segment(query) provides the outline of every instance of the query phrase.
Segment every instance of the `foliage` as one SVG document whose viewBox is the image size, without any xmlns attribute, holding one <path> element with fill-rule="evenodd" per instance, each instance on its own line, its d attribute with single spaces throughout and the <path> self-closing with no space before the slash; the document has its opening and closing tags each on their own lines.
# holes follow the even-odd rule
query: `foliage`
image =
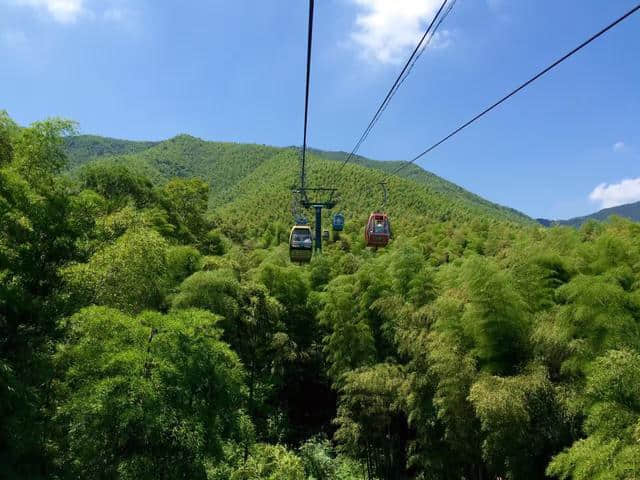
<svg viewBox="0 0 640 480">
<path fill-rule="evenodd" d="M 237 357 L 220 339 L 216 317 L 204 312 L 193 310 L 166 315 L 147 313 L 135 318 L 105 307 L 92 307 L 80 311 L 68 320 L 66 339 L 59 345 L 55 358 L 56 367 L 63 373 L 55 388 L 57 395 L 55 421 L 65 440 L 60 446 L 60 467 L 72 478 L 175 478 L 185 476 L 206 479 L 204 461 L 208 457 L 221 458 L 223 440 L 240 431 L 243 372 Z"/>
<path fill-rule="evenodd" d="M 361 229 L 369 213 L 380 205 L 377 184 L 395 163 L 379 163 L 359 157 L 338 176 L 339 152 L 313 152 L 308 159 L 310 184 L 334 184 L 340 191 L 340 206 L 348 222 L 305 267 L 288 261 L 291 195 L 298 163 L 297 150 L 202 141 L 185 135 L 163 142 L 130 142 L 71 135 L 73 123 L 55 119 L 20 128 L 4 112 L 0 116 L 0 417 L 0 478 L 145 478 L 398 480 L 403 479 L 627 479 L 637 475 L 640 439 L 640 225 L 621 219 L 587 223 L 580 228 L 541 228 L 517 212 L 497 206 L 416 167 L 387 179 L 394 240 L 383 250 L 365 248 Z"/>
<path fill-rule="evenodd" d="M 138 207 L 143 207 L 149 204 L 153 199 L 153 184 L 143 175 L 131 170 L 123 165 L 107 161 L 100 161 L 85 166 L 80 172 L 80 180 L 83 187 L 94 191 L 111 201 L 113 205 L 112 209 L 120 208 L 131 201 Z"/>
<path fill-rule="evenodd" d="M 202 248 L 204 252 L 210 255 L 223 255 L 227 252 L 228 248 L 228 242 L 221 233 L 215 230 L 210 230 L 205 236 L 202 242 Z"/>
<path fill-rule="evenodd" d="M 94 254 L 87 263 L 73 265 L 62 270 L 70 296 L 78 297 L 76 301 L 79 305 L 88 305 L 92 304 L 108 306 L 132 313 L 139 312 L 145 309 L 157 309 L 162 305 L 167 283 L 167 242 L 153 230 L 143 229 L 128 230 L 112 244 L 105 247 Z"/>
<path fill-rule="evenodd" d="M 586 224 L 596 221 L 604 222 L 609 220 L 614 217 L 620 217 L 630 219 L 636 221 L 640 221 L 640 202 L 634 202 L 600 210 L 592 214 L 586 216 L 576 217 L 566 220 L 556 220 L 554 221 L 542 219 L 537 219 L 540 223 L 545 225 L 556 224 L 560 225 L 573 226 L 578 228 Z"/>
<path fill-rule="evenodd" d="M 56 174 L 64 165 L 66 158 L 62 149 L 62 136 L 70 132 L 73 123 L 56 119 L 36 123 L 28 128 L 20 128 L 8 118 L 5 112 L 0 112 L 0 237 L 0 408 L 3 421 L 0 428 L 1 474 L 9 478 L 40 477 L 48 464 L 42 439 L 46 437 L 47 413 L 43 407 L 43 399 L 49 395 L 50 361 L 50 343 L 55 336 L 56 319 L 60 311 L 54 294 L 60 283 L 58 268 L 76 258 L 75 240 L 80 233 L 70 220 L 76 216 L 77 208 L 65 181 Z"/>
<path fill-rule="evenodd" d="M 256 445 L 248 462 L 237 468 L 230 476 L 230 480 L 306 480 L 305 473 L 301 460 L 292 452 L 280 445 Z"/>
<path fill-rule="evenodd" d="M 167 271 L 169 279 L 171 285 L 178 285 L 189 276 L 200 270 L 202 263 L 202 256 L 198 250 L 191 246 L 179 246 L 168 247 L 166 254 L 167 264 Z"/>
<path fill-rule="evenodd" d="M 405 455 L 407 428 L 402 412 L 402 388 L 404 381 L 404 374 L 398 366 L 390 364 L 379 364 L 372 367 L 359 369 L 349 373 L 345 377 L 336 419 L 338 427 L 335 438 L 345 452 L 360 460 L 366 465 L 369 478 L 397 478 L 404 471 L 406 462 Z"/>
<path fill-rule="evenodd" d="M 125 140 L 121 140 L 91 135 L 77 135 L 65 138 L 65 148 L 68 154 L 74 152 L 69 156 L 71 167 L 79 166 L 101 157 L 113 155 L 121 155 L 143 151 L 154 146 L 158 142 L 140 142 Z"/>
<path fill-rule="evenodd" d="M 559 454 L 549 466 L 548 474 L 557 476 L 562 479 L 572 478 L 576 480 L 591 479 L 597 480 L 634 478 L 640 474 L 640 388 L 640 354 L 627 350 L 612 350 L 592 363 L 587 381 L 586 393 L 589 399 L 585 429 L 587 437 L 576 442 L 569 449 Z"/>
<path fill-rule="evenodd" d="M 129 143 L 124 147 L 122 141 L 112 140 L 113 147 L 107 147 L 109 139 L 83 136 L 66 139 L 66 146 L 71 164 L 77 167 L 90 160 L 90 164 L 105 161 L 124 166 L 149 178 L 156 184 L 163 184 L 177 177 L 207 179 L 211 189 L 210 203 L 214 208 L 221 232 L 230 237 L 246 239 L 260 236 L 277 224 L 286 225 L 290 222 L 291 200 L 290 188 L 295 184 L 299 158 L 295 149 L 203 141 L 187 135 L 180 135 L 167 141 L 151 144 L 145 149 L 142 143 Z M 380 193 L 378 183 L 385 179 L 389 182 L 390 199 L 387 208 L 392 217 L 401 221 L 394 223 L 394 232 L 403 233 L 423 222 L 455 218 L 468 220 L 477 215 L 523 223 L 531 222 L 525 215 L 510 209 L 496 205 L 422 169 L 412 166 L 402 172 L 403 177 L 385 178 L 386 173 L 394 166 L 394 162 L 378 162 L 360 157 L 338 174 L 340 156 L 327 152 L 314 151 L 310 156 L 308 178 L 315 184 L 335 185 L 341 193 L 340 207 L 346 213 L 347 226 L 353 222 L 364 223 L 368 214 L 379 206 Z M 86 156 L 87 149 L 96 150 L 96 155 Z M 131 147 L 132 152 L 122 155 L 118 152 Z"/>
<path fill-rule="evenodd" d="M 363 478 L 363 466 L 349 457 L 340 454 L 336 454 L 335 450 L 330 441 L 325 438 L 316 437 L 308 440 L 299 448 L 298 454 L 303 464 L 308 480 L 359 480 Z"/>
<path fill-rule="evenodd" d="M 198 179 L 175 179 L 166 183 L 160 190 L 160 195 L 163 202 L 167 205 L 167 210 L 171 219 L 173 219 L 173 223 L 181 227 L 179 231 L 177 232 L 179 236 L 191 241 L 199 239 L 204 235 L 207 225 L 204 215 L 206 211 L 209 192 L 209 188 L 207 184 Z"/>
</svg>

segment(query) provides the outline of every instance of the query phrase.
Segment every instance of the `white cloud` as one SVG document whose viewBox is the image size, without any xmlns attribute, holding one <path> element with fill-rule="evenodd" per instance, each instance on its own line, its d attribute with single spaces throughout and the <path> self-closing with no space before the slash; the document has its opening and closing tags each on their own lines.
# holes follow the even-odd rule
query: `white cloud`
<svg viewBox="0 0 640 480">
<path fill-rule="evenodd" d="M 613 147 L 612 147 L 614 152 L 619 153 L 623 152 L 627 150 L 627 147 L 624 142 L 621 141 L 614 143 Z"/>
<path fill-rule="evenodd" d="M 400 63 L 406 55 L 406 51 L 416 45 L 423 32 L 427 22 L 431 21 L 441 4 L 441 0 L 352 0 L 360 10 L 356 17 L 355 24 L 355 29 L 350 36 L 353 43 L 361 49 L 364 57 L 381 63 Z M 442 31 L 434 36 L 434 46 L 444 47 L 450 43 L 450 34 Z"/>
<path fill-rule="evenodd" d="M 632 202 L 640 201 L 640 177 L 633 179 L 625 179 L 616 184 L 609 184 L 603 183 L 599 185 L 590 193 L 589 197 L 592 201 L 599 202 L 602 208 L 608 208 Z"/>
<path fill-rule="evenodd" d="M 84 0 L 14 0 L 15 5 L 28 6 L 38 10 L 44 11 L 52 17 L 56 21 L 60 23 L 74 23 L 85 11 L 84 4 Z"/>
<path fill-rule="evenodd" d="M 107 23 L 118 24 L 127 28 L 133 29 L 137 16 L 134 11 L 129 8 L 126 0 L 12 0 L 0 0 L 16 6 L 29 7 L 38 12 L 52 18 L 57 22 L 63 24 L 71 24 L 75 23 L 79 20 L 100 20 Z"/>
</svg>

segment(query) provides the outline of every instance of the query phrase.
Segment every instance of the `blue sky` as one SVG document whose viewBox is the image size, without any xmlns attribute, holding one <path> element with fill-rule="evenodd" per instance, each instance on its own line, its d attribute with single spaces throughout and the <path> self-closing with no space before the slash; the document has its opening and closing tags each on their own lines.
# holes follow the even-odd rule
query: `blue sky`
<svg viewBox="0 0 640 480">
<path fill-rule="evenodd" d="M 165 139 L 184 132 L 206 139 L 284 145 L 301 144 L 307 2 L 303 0 L 162 0 L 0 0 L 0 106 L 22 125 L 54 115 L 78 120 L 82 132 L 131 139 Z M 522 210 L 533 217 L 565 218 L 640 199 L 640 12 L 525 91 L 420 161 L 421 166 L 493 201 Z M 411 158 L 465 120 L 635 5 L 636 0 L 458 0 L 456 7 L 360 151 L 363 155 L 382 160 Z M 315 148 L 349 151 L 397 74 L 439 0 L 317 0 L 308 142 Z"/>
</svg>

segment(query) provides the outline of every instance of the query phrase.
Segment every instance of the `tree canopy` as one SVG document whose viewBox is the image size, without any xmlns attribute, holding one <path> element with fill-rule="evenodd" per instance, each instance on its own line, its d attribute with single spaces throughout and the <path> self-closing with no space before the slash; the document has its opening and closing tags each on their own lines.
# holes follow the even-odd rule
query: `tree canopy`
<svg viewBox="0 0 640 480">
<path fill-rule="evenodd" d="M 388 167 L 360 159 L 339 180 L 346 225 L 306 267 L 290 264 L 286 242 L 291 212 L 289 188 L 296 165 L 296 150 L 204 142 L 184 135 L 165 142 L 130 142 L 74 136 L 72 122 L 53 118 L 24 128 L 0 113 L 0 419 L 0 477 L 11 479 L 123 479 L 346 480 L 631 479 L 640 474 L 640 224 L 621 219 L 586 223 L 579 229 L 557 226 L 545 229 L 517 213 L 495 206 L 425 172 L 390 179 L 390 210 L 395 237 L 386 249 L 368 250 L 361 233 L 376 185 Z M 316 151 L 309 174 L 319 181 L 330 179 L 339 166 L 334 157 Z"/>
</svg>

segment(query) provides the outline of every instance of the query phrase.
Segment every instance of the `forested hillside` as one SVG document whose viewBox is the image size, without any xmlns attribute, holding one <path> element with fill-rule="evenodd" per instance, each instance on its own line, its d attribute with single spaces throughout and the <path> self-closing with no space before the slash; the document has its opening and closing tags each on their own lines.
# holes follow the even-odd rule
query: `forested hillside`
<svg viewBox="0 0 640 480">
<path fill-rule="evenodd" d="M 298 182 L 297 173 L 299 157 L 297 148 L 279 148 L 260 145 L 216 142 L 208 142 L 186 135 L 181 135 L 159 143 L 116 140 L 93 136 L 73 136 L 65 139 L 65 151 L 69 157 L 71 167 L 77 167 L 93 160 L 123 164 L 131 169 L 142 173 L 158 185 L 174 177 L 188 178 L 195 177 L 205 179 L 211 186 L 211 204 L 214 208 L 233 201 L 239 195 L 246 194 L 248 186 L 252 191 L 252 195 L 257 195 L 256 204 L 261 201 L 260 196 L 270 195 L 275 191 L 278 195 L 277 218 L 288 222 L 290 218 L 290 189 Z M 358 186 L 369 199 L 366 204 L 358 200 L 364 211 L 375 207 L 381 203 L 382 191 L 374 184 L 385 179 L 385 174 L 395 169 L 400 162 L 382 162 L 356 156 L 353 163 L 368 168 L 348 168 L 337 175 L 337 166 L 331 163 L 343 161 L 346 156 L 343 152 L 327 152 L 312 149 L 310 183 L 353 188 L 353 177 L 365 177 Z M 412 190 L 412 197 L 420 197 L 427 202 L 433 200 L 437 204 L 445 200 L 447 204 L 454 203 L 467 212 L 482 212 L 493 217 L 518 221 L 531 221 L 524 214 L 492 203 L 412 164 L 401 175 L 414 181 L 398 183 L 397 190 Z M 96 152 L 91 156 L 86 156 L 87 151 Z M 400 208 L 405 208 L 406 202 L 400 202 Z M 425 202 L 425 209 L 419 213 L 428 213 Z M 447 212 L 436 209 L 438 214 Z M 353 196 L 345 196 L 348 202 Z M 123 156 L 120 151 L 130 153 Z M 243 181 L 242 188 L 236 188 Z"/>
<path fill-rule="evenodd" d="M 156 145 L 159 142 L 141 142 L 116 139 L 91 135 L 71 135 L 64 138 L 65 147 L 65 151 L 68 156 L 67 168 L 72 168 L 84 164 L 91 160 L 99 157 L 115 155 L 121 155 L 140 152 Z"/>
<path fill-rule="evenodd" d="M 413 171 L 410 178 L 389 178 L 389 211 L 395 235 L 387 249 L 366 249 L 362 236 L 366 215 L 380 203 L 384 166 L 350 165 L 336 179 L 339 163 L 320 152 L 310 158 L 310 182 L 325 183 L 335 179 L 348 227 L 305 267 L 289 263 L 287 242 L 297 155 L 293 149 L 204 142 L 184 136 L 156 144 L 121 143 L 74 137 L 71 123 L 54 119 L 21 129 L 4 114 L 0 115 L 0 419 L 0 478 L 25 479 L 395 480 L 406 479 L 478 480 L 554 478 L 580 480 L 632 479 L 640 474 L 640 224 L 621 219 L 574 228 L 544 228 L 511 210 L 498 207 L 427 174 Z"/>
<path fill-rule="evenodd" d="M 175 177 L 188 178 L 197 177 L 207 179 L 213 196 L 223 192 L 252 171 L 263 162 L 278 153 L 279 149 L 265 146 L 215 142 L 206 142 L 188 135 L 180 135 L 164 142 L 132 142 L 93 136 L 72 136 L 65 139 L 65 151 L 71 160 L 69 166 L 76 167 L 83 165 L 92 160 L 100 160 L 104 162 L 122 164 L 135 171 L 144 175 L 157 184 Z M 99 148 L 105 144 L 113 144 L 110 148 Z M 90 156 L 85 155 L 87 151 L 97 152 Z M 125 147 L 118 151 L 119 144 Z"/>
<path fill-rule="evenodd" d="M 578 227 L 591 220 L 602 221 L 606 221 L 615 216 L 629 219 L 635 221 L 640 221 L 640 202 L 636 202 L 603 209 L 595 213 L 588 215 L 574 218 L 567 220 L 561 220 L 553 221 L 542 219 L 537 220 L 541 223 L 548 226 L 552 224 L 567 225 Z"/>
</svg>

